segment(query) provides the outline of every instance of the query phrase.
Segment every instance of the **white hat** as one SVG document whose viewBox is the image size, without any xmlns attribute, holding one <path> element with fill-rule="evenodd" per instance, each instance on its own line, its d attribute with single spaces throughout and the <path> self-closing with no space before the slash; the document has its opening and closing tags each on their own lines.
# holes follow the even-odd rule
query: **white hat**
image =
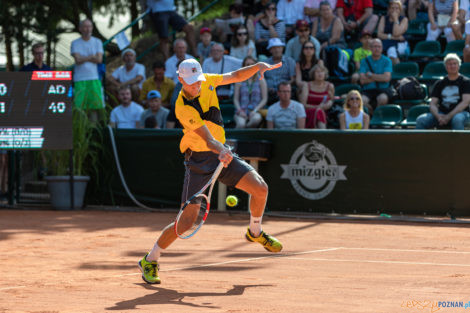
<svg viewBox="0 0 470 313">
<path fill-rule="evenodd" d="M 204 77 L 200 63 L 197 60 L 193 59 L 186 59 L 180 63 L 177 73 L 187 84 L 191 85 L 196 82 L 199 81 L 206 81 L 205 77 Z"/>
<path fill-rule="evenodd" d="M 285 44 L 278 38 L 276 37 L 274 38 L 270 38 L 269 40 L 267 49 L 269 50 L 270 48 L 278 46 L 283 46 L 284 48 Z"/>
<path fill-rule="evenodd" d="M 123 58 L 125 54 L 129 52 L 133 54 L 135 57 L 136 55 L 136 54 L 135 50 L 131 49 L 132 48 L 128 48 L 124 50 L 123 50 L 121 54 L 121 58 Z"/>
</svg>

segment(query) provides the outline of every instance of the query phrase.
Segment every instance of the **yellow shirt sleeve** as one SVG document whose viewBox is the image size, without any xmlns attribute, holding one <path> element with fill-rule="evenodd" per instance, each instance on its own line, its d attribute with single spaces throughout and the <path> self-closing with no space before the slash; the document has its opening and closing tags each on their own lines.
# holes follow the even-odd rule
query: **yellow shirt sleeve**
<svg viewBox="0 0 470 313">
<path fill-rule="evenodd" d="M 204 74 L 206 78 L 206 82 L 209 84 L 214 86 L 215 89 L 223 80 L 223 75 L 221 74 Z"/>
</svg>

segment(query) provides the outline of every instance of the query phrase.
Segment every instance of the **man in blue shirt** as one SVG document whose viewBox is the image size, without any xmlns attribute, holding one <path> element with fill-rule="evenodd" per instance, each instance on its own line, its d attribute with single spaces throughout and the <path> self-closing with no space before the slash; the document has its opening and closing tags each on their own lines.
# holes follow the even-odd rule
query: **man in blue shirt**
<svg viewBox="0 0 470 313">
<path fill-rule="evenodd" d="M 370 114 L 377 106 L 386 105 L 393 96 L 393 90 L 390 84 L 392 71 L 393 71 L 392 63 L 391 59 L 381 54 L 383 49 L 381 39 L 372 39 L 370 45 L 372 54 L 361 61 L 360 70 L 360 81 L 362 85 L 362 93 L 363 105 L 368 107 Z"/>
<path fill-rule="evenodd" d="M 52 71 L 52 68 L 51 68 L 43 62 L 44 54 L 44 47 L 42 43 L 37 43 L 32 46 L 33 62 L 30 63 L 24 66 L 19 70 L 22 71 L 26 71 L 24 72 L 33 71 Z"/>
</svg>

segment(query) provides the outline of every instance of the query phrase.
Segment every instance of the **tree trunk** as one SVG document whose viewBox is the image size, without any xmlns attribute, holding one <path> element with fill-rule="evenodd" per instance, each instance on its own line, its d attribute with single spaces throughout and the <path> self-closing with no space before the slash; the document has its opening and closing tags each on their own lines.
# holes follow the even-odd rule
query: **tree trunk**
<svg viewBox="0 0 470 313">
<path fill-rule="evenodd" d="M 9 27 L 5 25 L 2 26 L 4 36 L 5 44 L 5 49 L 7 61 L 6 66 L 6 70 L 9 71 L 14 71 L 13 59 L 12 46 L 12 38 L 10 32 Z"/>
<path fill-rule="evenodd" d="M 131 0 L 130 3 L 130 7 L 131 21 L 134 21 L 138 16 L 138 8 L 137 4 L 138 0 Z M 136 23 L 136 24 L 132 26 L 132 30 L 131 33 L 132 39 L 133 39 L 140 35 L 139 24 L 140 23 Z"/>
</svg>

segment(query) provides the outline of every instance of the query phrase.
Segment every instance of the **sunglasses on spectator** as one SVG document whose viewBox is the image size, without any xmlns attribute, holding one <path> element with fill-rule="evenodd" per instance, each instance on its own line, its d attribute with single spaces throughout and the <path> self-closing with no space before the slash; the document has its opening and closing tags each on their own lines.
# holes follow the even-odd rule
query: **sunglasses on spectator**
<svg viewBox="0 0 470 313">
<path fill-rule="evenodd" d="M 349 99 L 354 101 L 355 100 L 359 101 L 361 99 L 357 97 L 352 97 Z"/>
<path fill-rule="evenodd" d="M 269 7 L 268 10 L 274 11 L 275 9 L 276 11 L 276 7 Z"/>
<path fill-rule="evenodd" d="M 314 46 L 305 46 L 304 49 L 314 49 Z"/>
<path fill-rule="evenodd" d="M 246 35 L 249 33 L 245 32 L 240 32 L 236 34 L 239 36 Z"/>
<path fill-rule="evenodd" d="M 303 29 L 300 29 L 297 31 L 302 32 L 307 32 L 310 30 L 307 28 Z"/>
</svg>

